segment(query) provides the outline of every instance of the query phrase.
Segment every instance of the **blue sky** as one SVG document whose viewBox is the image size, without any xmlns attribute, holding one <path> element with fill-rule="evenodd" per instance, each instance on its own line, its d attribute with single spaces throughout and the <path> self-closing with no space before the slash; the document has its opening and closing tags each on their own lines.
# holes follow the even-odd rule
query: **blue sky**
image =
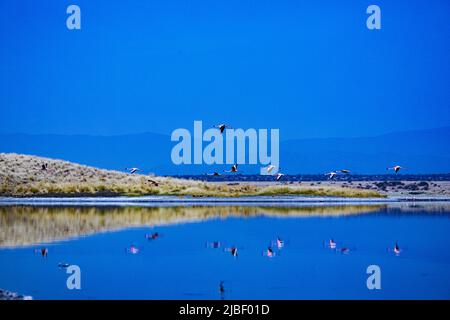
<svg viewBox="0 0 450 320">
<path fill-rule="evenodd" d="M 449 97 L 450 2 L 446 1 L 238 1 L 81 1 L 36 1 L 0 1 L 0 133 L 124 134 L 150 131 L 169 134 L 176 128 L 184 127 L 191 128 L 194 120 L 203 120 L 205 126 L 224 122 L 240 128 L 280 128 L 281 139 L 309 137 L 363 136 L 393 131 L 450 126 Z M 371 4 L 380 5 L 382 14 L 382 30 L 366 29 L 366 7 Z M 66 7 L 75 3 L 81 7 L 81 30 L 70 31 L 66 27 Z"/>
</svg>

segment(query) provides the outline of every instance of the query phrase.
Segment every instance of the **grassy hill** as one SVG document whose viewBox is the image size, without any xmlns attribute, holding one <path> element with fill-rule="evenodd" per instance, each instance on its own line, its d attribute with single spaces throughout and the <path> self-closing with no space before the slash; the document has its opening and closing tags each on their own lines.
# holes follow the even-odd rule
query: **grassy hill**
<svg viewBox="0 0 450 320">
<path fill-rule="evenodd" d="M 93 167 L 81 165 L 61 160 L 25 155 L 0 153 L 0 196 L 113 196 L 126 195 L 130 196 L 151 195 L 193 196 L 200 197 L 231 197 L 264 195 L 268 196 L 285 195 L 327 196 L 348 197 L 380 197 L 379 192 L 372 190 L 362 190 L 329 186 L 321 187 L 277 184 L 269 185 L 250 185 L 246 184 L 230 185 L 222 183 L 211 183 L 199 181 L 154 176 L 139 174 L 130 174 L 118 171 L 104 170 Z M 47 165 L 46 170 L 41 169 L 43 164 Z"/>
</svg>

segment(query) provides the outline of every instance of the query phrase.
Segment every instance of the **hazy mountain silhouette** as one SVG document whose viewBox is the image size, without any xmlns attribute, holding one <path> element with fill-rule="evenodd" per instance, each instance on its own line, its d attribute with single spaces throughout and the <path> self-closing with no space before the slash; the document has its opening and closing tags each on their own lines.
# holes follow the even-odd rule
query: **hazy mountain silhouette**
<svg viewBox="0 0 450 320">
<path fill-rule="evenodd" d="M 279 148 L 284 151 L 281 158 L 282 166 L 289 168 L 293 167 L 301 172 L 316 173 L 331 170 L 348 168 L 354 172 L 363 173 L 381 173 L 386 172 L 386 167 L 398 164 L 407 168 L 407 172 L 414 173 L 439 173 L 450 172 L 450 127 L 436 129 L 396 132 L 372 137 L 350 138 L 306 139 L 284 141 Z"/>
<path fill-rule="evenodd" d="M 372 137 L 346 138 L 308 139 L 287 140 L 280 143 L 280 163 L 283 173 L 321 173 L 333 170 L 347 168 L 356 173 L 386 173 L 386 167 L 399 164 L 407 168 L 404 173 L 450 173 L 450 127 L 436 129 L 396 132 Z M 170 136 L 151 133 L 111 136 L 71 135 L 56 135 L 0 134 L 0 152 L 29 154 L 67 160 L 108 169 L 122 170 L 126 167 L 134 166 L 159 174 L 194 174 L 209 172 L 227 167 L 226 165 L 209 167 L 205 165 L 175 166 L 171 161 L 171 150 L 175 143 L 170 141 Z M 258 173 L 259 166 L 246 166 L 246 173 Z"/>
</svg>

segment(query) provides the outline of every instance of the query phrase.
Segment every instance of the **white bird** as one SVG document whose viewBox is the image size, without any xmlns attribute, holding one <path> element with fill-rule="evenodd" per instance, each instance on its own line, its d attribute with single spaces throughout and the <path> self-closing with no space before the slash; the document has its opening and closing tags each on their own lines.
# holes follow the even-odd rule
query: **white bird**
<svg viewBox="0 0 450 320">
<path fill-rule="evenodd" d="M 268 173 L 271 173 L 275 167 L 276 166 L 270 165 L 269 165 L 266 170 L 267 170 Z"/>
<path fill-rule="evenodd" d="M 137 172 L 138 171 L 142 171 L 138 168 L 126 168 L 125 170 L 129 171 L 131 175 L 132 174 L 133 174 Z"/>
<path fill-rule="evenodd" d="M 398 247 L 398 242 L 397 244 L 396 242 L 393 250 L 396 255 L 399 255 L 401 252 L 401 250 L 399 246 Z"/>
<path fill-rule="evenodd" d="M 337 174 L 337 172 L 333 171 L 326 174 L 327 175 L 329 176 L 329 179 L 333 179 Z"/>
<path fill-rule="evenodd" d="M 234 164 L 231 168 L 231 170 L 224 171 L 226 170 L 223 171 L 225 172 L 229 172 L 233 173 L 238 172 L 238 168 L 237 170 L 238 164 Z"/>
<path fill-rule="evenodd" d="M 283 173 L 280 173 L 276 174 L 276 181 L 278 181 L 285 175 Z"/>
<path fill-rule="evenodd" d="M 331 249 L 335 249 L 336 247 L 336 241 L 335 243 L 334 239 L 330 239 L 328 243 L 328 245 Z"/>
<path fill-rule="evenodd" d="M 397 173 L 399 173 L 397 172 L 401 169 L 405 169 L 404 168 L 398 165 L 393 166 L 395 167 L 387 168 L 387 170 L 394 170 L 396 174 Z"/>
<path fill-rule="evenodd" d="M 231 128 L 231 127 L 225 124 L 220 124 L 218 125 L 212 126 L 219 129 L 222 134 L 226 128 Z"/>
</svg>

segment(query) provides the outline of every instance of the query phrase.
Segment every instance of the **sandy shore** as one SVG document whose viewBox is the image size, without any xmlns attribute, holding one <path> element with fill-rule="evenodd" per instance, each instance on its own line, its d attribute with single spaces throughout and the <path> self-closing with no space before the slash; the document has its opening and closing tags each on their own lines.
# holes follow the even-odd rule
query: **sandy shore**
<svg viewBox="0 0 450 320">
<path fill-rule="evenodd" d="M 243 187 L 247 186 L 266 187 L 283 186 L 321 188 L 343 188 L 367 190 L 372 190 L 384 196 L 382 197 L 353 197 L 298 195 L 285 195 L 279 194 L 267 196 L 212 197 L 202 197 L 186 195 L 177 196 L 169 195 L 115 196 L 107 195 L 103 196 L 99 195 L 92 196 L 80 194 L 62 195 L 53 196 L 49 194 L 45 196 L 28 196 L 18 197 L 0 196 L 0 205 L 90 205 L 94 204 L 100 206 L 116 205 L 125 206 L 166 206 L 179 205 L 183 206 L 196 205 L 216 205 L 226 203 L 236 205 L 245 205 L 259 203 L 271 205 L 285 204 L 305 204 L 314 205 L 327 204 L 384 203 L 407 202 L 437 202 L 441 201 L 450 202 L 450 181 L 357 181 L 350 182 L 342 181 L 276 182 L 271 181 L 253 182 L 210 182 L 210 184 L 239 186 Z"/>
<path fill-rule="evenodd" d="M 381 181 L 368 181 L 367 177 L 349 175 L 345 176 L 345 181 L 341 176 L 337 180 L 317 181 L 291 181 L 295 176 L 285 176 L 279 181 L 249 181 L 253 176 L 229 176 L 234 181 L 205 181 L 200 177 L 185 177 L 181 178 L 128 173 L 91 167 L 56 159 L 52 159 L 26 155 L 0 153 L 0 196 L 25 197 L 73 197 L 77 198 L 96 197 L 109 197 L 132 196 L 139 197 L 152 195 L 157 196 L 190 197 L 233 197 L 237 198 L 248 197 L 274 197 L 278 198 L 286 196 L 313 197 L 377 198 L 396 197 L 407 197 L 411 198 L 428 197 L 450 197 L 450 181 L 442 181 L 448 179 L 445 175 L 428 175 L 417 177 L 417 179 L 430 178 L 426 181 L 405 181 L 400 181 L 401 175 L 395 175 Z"/>
<path fill-rule="evenodd" d="M 233 185 L 237 184 L 242 185 L 271 186 L 283 184 L 291 186 L 297 185 L 307 187 L 322 187 L 327 188 L 332 187 L 378 191 L 379 193 L 388 197 L 406 197 L 410 198 L 429 197 L 450 197 L 450 181 L 316 181 L 294 182 L 276 182 L 272 181 L 250 182 L 230 182 L 223 181 L 219 182 L 212 182 L 210 183 L 223 184 L 229 184 Z"/>
</svg>

